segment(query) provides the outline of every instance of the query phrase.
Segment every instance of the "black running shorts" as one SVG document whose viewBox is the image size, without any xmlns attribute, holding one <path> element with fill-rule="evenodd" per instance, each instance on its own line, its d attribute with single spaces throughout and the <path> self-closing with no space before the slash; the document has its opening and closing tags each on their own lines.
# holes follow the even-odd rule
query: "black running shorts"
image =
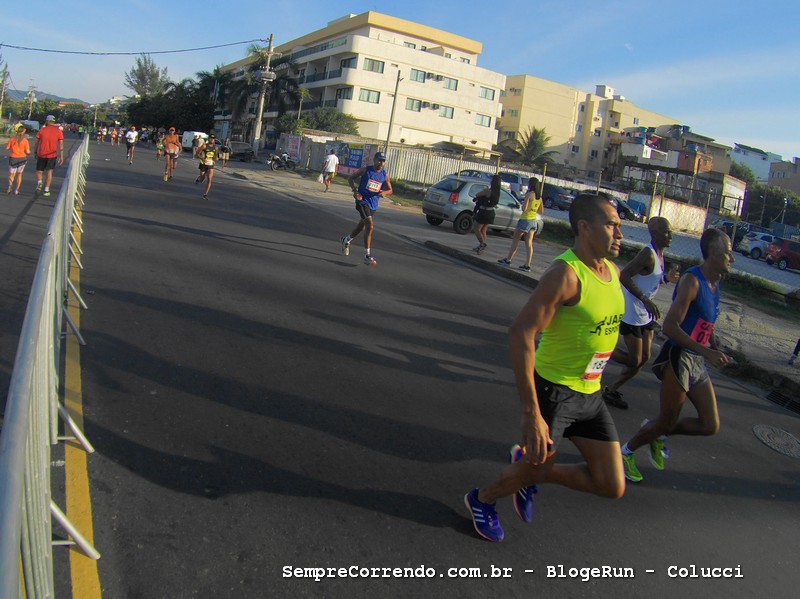
<svg viewBox="0 0 800 599">
<path fill-rule="evenodd" d="M 540 413 L 549 427 L 550 436 L 554 443 L 551 450 L 557 450 L 562 438 L 578 437 L 607 442 L 618 442 L 618 436 L 613 420 L 599 391 L 588 395 L 574 391 L 566 386 L 555 384 L 534 373 L 535 385 Z"/>
<path fill-rule="evenodd" d="M 360 216 L 362 220 L 364 220 L 373 216 L 375 212 L 370 208 L 368 204 L 356 202 L 355 207 Z"/>
</svg>

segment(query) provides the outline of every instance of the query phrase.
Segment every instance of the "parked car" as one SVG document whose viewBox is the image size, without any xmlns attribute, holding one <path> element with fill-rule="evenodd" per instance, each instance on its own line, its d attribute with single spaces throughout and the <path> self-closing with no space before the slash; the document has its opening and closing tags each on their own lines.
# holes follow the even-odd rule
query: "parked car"
<svg viewBox="0 0 800 599">
<path fill-rule="evenodd" d="M 632 207 L 629 203 L 624 200 L 616 198 L 616 209 L 621 220 L 627 220 L 639 222 L 644 222 L 644 217 L 641 212 Z"/>
<path fill-rule="evenodd" d="M 774 242 L 778 238 L 770 233 L 765 233 L 751 232 L 746 234 L 742 240 L 736 245 L 736 250 L 745 255 L 757 260 L 766 255 L 769 245 Z"/>
<path fill-rule="evenodd" d="M 560 210 L 568 210 L 570 207 L 576 195 L 568 189 L 548 183 L 545 183 L 543 193 L 543 201 L 546 208 L 556 208 Z"/>
<path fill-rule="evenodd" d="M 466 234 L 472 230 L 473 224 L 474 197 L 481 191 L 489 187 L 488 181 L 483 181 L 468 177 L 450 175 L 429 188 L 422 203 L 422 209 L 428 223 L 436 227 L 445 221 L 452 222 L 455 233 Z M 505 189 L 501 189 L 499 202 L 495 210 L 495 220 L 490 229 L 498 231 L 513 231 L 522 212 L 520 202 Z"/>
<path fill-rule="evenodd" d="M 767 264 L 776 264 L 780 270 L 793 269 L 800 269 L 800 242 L 790 240 L 786 240 L 776 237 L 774 242 L 768 246 L 766 258 Z"/>
<path fill-rule="evenodd" d="M 494 174 L 490 172 L 473 169 L 465 169 L 451 175 L 454 176 L 467 177 L 485 180 L 490 181 Z"/>
<path fill-rule="evenodd" d="M 503 182 L 509 184 L 509 190 L 518 198 L 522 198 L 526 192 L 528 183 L 529 177 L 517 173 L 505 172 L 502 171 L 497 174 L 499 174 Z"/>
<path fill-rule="evenodd" d="M 734 221 L 722 218 L 719 218 L 710 225 L 710 228 L 714 228 L 722 230 L 731 238 L 733 247 L 736 247 L 741 240 L 750 232 L 769 232 L 769 230 L 759 226 L 743 221 L 737 221 L 736 228 L 735 238 L 732 234 L 734 223 Z"/>
<path fill-rule="evenodd" d="M 251 162 L 254 158 L 254 151 L 250 144 L 243 142 L 233 141 L 228 144 L 231 150 L 230 159 L 233 160 L 237 160 L 245 162 Z"/>
</svg>

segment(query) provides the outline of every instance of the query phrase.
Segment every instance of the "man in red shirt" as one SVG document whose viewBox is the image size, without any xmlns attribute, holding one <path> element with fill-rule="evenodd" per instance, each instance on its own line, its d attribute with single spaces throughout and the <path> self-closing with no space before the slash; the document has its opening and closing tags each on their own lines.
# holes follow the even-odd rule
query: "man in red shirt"
<svg viewBox="0 0 800 599">
<path fill-rule="evenodd" d="M 47 115 L 45 125 L 36 136 L 35 151 L 37 162 L 36 170 L 37 182 L 36 191 L 41 190 L 43 175 L 46 170 L 43 197 L 50 197 L 50 186 L 55 166 L 63 164 L 64 158 L 64 141 L 63 133 L 55 123 L 54 115 Z"/>
</svg>

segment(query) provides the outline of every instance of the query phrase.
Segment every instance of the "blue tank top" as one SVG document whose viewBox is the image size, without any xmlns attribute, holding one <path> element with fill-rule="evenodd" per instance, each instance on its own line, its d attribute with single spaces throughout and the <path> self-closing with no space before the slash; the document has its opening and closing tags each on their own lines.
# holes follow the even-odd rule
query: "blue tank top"
<svg viewBox="0 0 800 599">
<path fill-rule="evenodd" d="M 379 194 L 386 180 L 386 170 L 382 168 L 379 172 L 371 166 L 367 166 L 364 174 L 361 178 L 359 185 L 359 192 L 363 199 L 356 203 L 367 204 L 373 212 L 378 209 L 378 203 L 380 198 Z"/>
<path fill-rule="evenodd" d="M 720 283 L 717 284 L 716 291 L 712 292 L 698 265 L 687 269 L 686 273 L 692 273 L 698 280 L 699 285 L 698 294 L 694 301 L 689 305 L 686 316 L 680 325 L 681 329 L 695 341 L 705 346 L 709 345 L 714 325 L 719 315 L 720 291 L 721 287 Z M 673 302 L 677 294 L 677 285 L 673 293 Z M 681 345 L 671 339 L 667 341 L 674 345 Z"/>
</svg>

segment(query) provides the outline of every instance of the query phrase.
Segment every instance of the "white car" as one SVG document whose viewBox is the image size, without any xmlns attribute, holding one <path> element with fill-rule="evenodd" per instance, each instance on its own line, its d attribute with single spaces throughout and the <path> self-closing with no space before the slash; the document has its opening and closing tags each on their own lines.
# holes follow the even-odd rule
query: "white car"
<svg viewBox="0 0 800 599">
<path fill-rule="evenodd" d="M 760 259 L 766 255 L 768 246 L 776 239 L 774 235 L 768 233 L 750 232 L 743 237 L 736 247 L 737 251 L 756 260 Z"/>
</svg>

